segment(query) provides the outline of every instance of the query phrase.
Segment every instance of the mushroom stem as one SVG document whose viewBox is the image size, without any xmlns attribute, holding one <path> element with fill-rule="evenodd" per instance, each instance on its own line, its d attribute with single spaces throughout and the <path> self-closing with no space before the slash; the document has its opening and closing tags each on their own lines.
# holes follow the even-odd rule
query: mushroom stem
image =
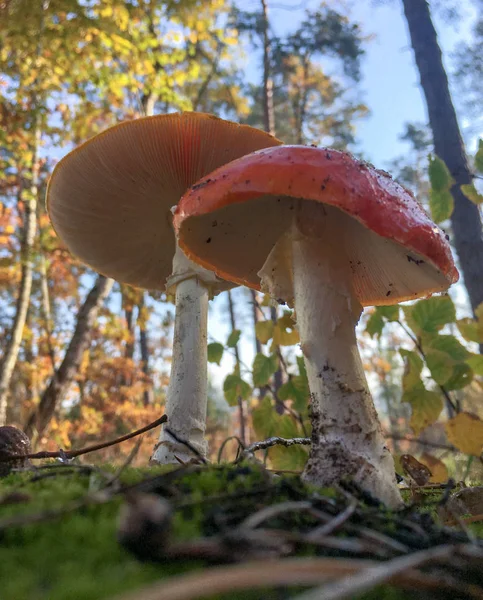
<svg viewBox="0 0 483 600">
<path fill-rule="evenodd" d="M 380 424 L 366 380 L 354 330 L 363 309 L 352 291 L 350 266 L 342 244 L 343 237 L 335 226 L 330 232 L 328 227 L 324 233 L 324 247 L 327 251 L 321 253 L 321 239 L 300 232 L 298 225 L 293 228 L 292 249 L 294 295 L 298 326 L 311 394 L 312 444 L 310 456 L 304 472 L 305 480 L 321 485 L 329 485 L 348 477 L 390 507 L 395 508 L 403 505 L 396 482 L 393 458 L 385 444 Z"/>
<path fill-rule="evenodd" d="M 182 280 L 176 287 L 176 306 L 171 374 L 167 395 L 166 410 L 169 428 L 199 451 L 204 457 L 207 453 L 207 444 L 205 440 L 205 432 L 207 405 L 207 320 L 209 293 L 207 287 L 195 276 Z M 177 457 L 185 462 L 195 457 L 187 446 L 176 441 L 163 430 L 151 460 L 155 463 L 178 463 Z"/>
</svg>

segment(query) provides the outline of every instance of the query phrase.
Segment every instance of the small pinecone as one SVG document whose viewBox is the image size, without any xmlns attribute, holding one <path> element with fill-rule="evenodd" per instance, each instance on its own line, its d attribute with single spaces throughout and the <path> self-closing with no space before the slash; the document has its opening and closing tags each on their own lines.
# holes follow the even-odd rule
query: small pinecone
<svg viewBox="0 0 483 600">
<path fill-rule="evenodd" d="M 24 468 L 30 466 L 30 461 L 26 458 L 21 458 L 10 459 L 9 455 L 13 454 L 18 455 L 25 455 L 31 453 L 31 445 L 30 440 L 25 433 L 13 426 L 2 426 L 0 429 L 0 477 L 5 477 L 10 473 L 12 468 Z"/>
</svg>

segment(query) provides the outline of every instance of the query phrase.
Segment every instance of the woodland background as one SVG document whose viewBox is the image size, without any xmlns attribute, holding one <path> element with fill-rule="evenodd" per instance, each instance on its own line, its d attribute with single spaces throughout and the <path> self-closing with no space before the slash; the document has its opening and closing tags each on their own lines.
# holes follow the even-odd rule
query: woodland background
<svg viewBox="0 0 483 600">
<path fill-rule="evenodd" d="M 39 449 L 77 448 L 96 440 L 110 439 L 151 422 L 162 414 L 170 368 L 173 307 L 164 294 L 134 289 L 95 274 L 73 258 L 53 232 L 44 208 L 46 185 L 55 162 L 77 144 L 121 120 L 178 110 L 206 111 L 270 131 L 287 143 L 329 145 L 369 158 L 357 138 L 357 128 L 372 108 L 363 103 L 361 67 L 373 38 L 353 19 L 349 5 L 329 1 L 306 11 L 304 19 L 281 37 L 270 22 L 273 12 L 293 9 L 296 1 L 171 0 L 0 0 L 0 424 L 17 424 L 31 436 Z M 483 2 L 474 0 L 476 13 L 471 36 L 460 44 L 452 61 L 456 68 L 446 74 L 430 10 L 449 28 L 458 22 L 460 7 L 451 1 L 401 0 L 401 19 L 405 19 L 428 113 L 429 124 L 407 122 L 401 135 L 410 150 L 402 157 L 388 157 L 384 167 L 413 191 L 451 238 L 463 280 L 449 294 L 397 307 L 367 309 L 361 323 L 359 340 L 367 372 L 390 445 L 397 455 L 410 452 L 431 468 L 434 482 L 451 476 L 481 479 L 483 442 L 483 236 L 481 216 L 483 164 L 483 142 L 468 156 L 454 107 L 456 101 L 460 118 L 475 125 L 467 129 L 469 149 L 473 147 L 481 127 L 483 87 Z M 208 433 L 213 459 L 226 439 L 236 435 L 243 444 L 275 435 L 289 438 L 310 435 L 307 382 L 291 312 L 270 306 L 269 299 L 242 288 L 219 296 L 210 312 L 210 387 Z M 306 448 L 271 448 L 268 459 L 279 469 L 300 470 L 308 453 Z M 98 453 L 98 460 L 122 461 L 133 447 L 128 443 Z M 146 436 L 136 461 L 146 463 L 157 435 Z M 246 79 L 246 63 L 256 64 L 260 80 L 254 83 Z M 233 457 L 238 443 L 233 437 L 223 448 L 223 457 Z M 367 12 L 378 11 L 378 3 L 361 0 Z M 221 322 L 230 323 L 226 337 Z"/>
</svg>

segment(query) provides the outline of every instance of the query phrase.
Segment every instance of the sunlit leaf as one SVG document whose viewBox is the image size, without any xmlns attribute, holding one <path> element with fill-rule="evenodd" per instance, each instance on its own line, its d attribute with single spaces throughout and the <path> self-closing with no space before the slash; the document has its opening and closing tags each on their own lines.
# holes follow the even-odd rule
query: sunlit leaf
<svg viewBox="0 0 483 600">
<path fill-rule="evenodd" d="M 472 202 L 477 205 L 483 204 L 483 195 L 478 192 L 474 184 L 464 184 L 460 186 L 461 190 L 466 197 Z"/>
<path fill-rule="evenodd" d="M 430 156 L 429 159 L 428 173 L 432 189 L 438 192 L 448 190 L 450 189 L 454 182 L 454 181 L 445 163 L 437 156 Z"/>
<path fill-rule="evenodd" d="M 467 412 L 462 412 L 446 422 L 445 429 L 449 440 L 453 445 L 464 453 L 479 457 L 483 451 L 483 423 L 478 416 Z"/>
<path fill-rule="evenodd" d="M 483 139 L 479 139 L 477 152 L 475 156 L 475 166 L 478 171 L 483 173 Z"/>
<path fill-rule="evenodd" d="M 426 299 L 420 300 L 413 305 L 404 307 L 403 309 L 408 323 L 415 333 L 419 334 L 424 332 L 429 333 L 435 333 L 442 329 L 446 324 L 455 322 L 456 318 L 456 312 L 453 302 L 449 296 L 437 296 Z"/>
<path fill-rule="evenodd" d="M 272 338 L 274 327 L 274 322 L 271 320 L 266 320 L 264 321 L 258 321 L 255 326 L 255 331 L 257 339 L 263 344 L 266 344 Z"/>
<path fill-rule="evenodd" d="M 424 385 L 421 379 L 421 373 L 424 365 L 423 361 L 417 352 L 404 349 L 400 349 L 400 353 L 404 360 L 405 366 L 402 383 L 404 391 L 411 391 L 414 389 L 424 389 Z"/>
<path fill-rule="evenodd" d="M 299 335 L 295 325 L 292 313 L 289 311 L 284 311 L 284 314 L 278 319 L 273 332 L 273 344 L 279 346 L 288 346 L 296 344 L 299 342 Z"/>
<path fill-rule="evenodd" d="M 416 435 L 425 428 L 435 422 L 439 417 L 443 408 L 443 402 L 442 397 L 438 393 L 421 388 L 416 388 L 403 394 L 402 400 L 410 404 L 412 411 L 410 425 Z"/>
<path fill-rule="evenodd" d="M 372 337 L 381 335 L 385 324 L 387 321 L 394 322 L 399 319 L 399 314 L 400 308 L 396 305 L 394 306 L 381 306 L 375 307 L 367 322 L 366 329 L 367 333 Z"/>
<path fill-rule="evenodd" d="M 429 204 L 432 218 L 436 223 L 440 223 L 450 218 L 454 209 L 454 200 L 450 190 L 437 191 L 431 188 L 429 196 Z"/>
</svg>

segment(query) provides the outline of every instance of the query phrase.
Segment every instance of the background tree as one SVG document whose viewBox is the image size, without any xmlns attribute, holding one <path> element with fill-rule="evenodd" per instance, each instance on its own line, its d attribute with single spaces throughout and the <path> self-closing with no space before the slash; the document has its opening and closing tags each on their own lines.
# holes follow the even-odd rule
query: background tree
<svg viewBox="0 0 483 600">
<path fill-rule="evenodd" d="M 454 181 L 450 191 L 454 202 L 454 208 L 451 213 L 451 223 L 455 248 L 458 255 L 464 281 L 473 311 L 483 302 L 483 232 L 479 209 L 462 191 L 461 186 L 473 184 L 473 175 L 469 166 L 456 114 L 450 93 L 447 75 L 444 66 L 435 28 L 432 22 L 429 6 L 426 0 L 403 0 L 403 6 L 428 111 L 429 121 L 433 136 L 435 153 L 446 165 Z"/>
</svg>

